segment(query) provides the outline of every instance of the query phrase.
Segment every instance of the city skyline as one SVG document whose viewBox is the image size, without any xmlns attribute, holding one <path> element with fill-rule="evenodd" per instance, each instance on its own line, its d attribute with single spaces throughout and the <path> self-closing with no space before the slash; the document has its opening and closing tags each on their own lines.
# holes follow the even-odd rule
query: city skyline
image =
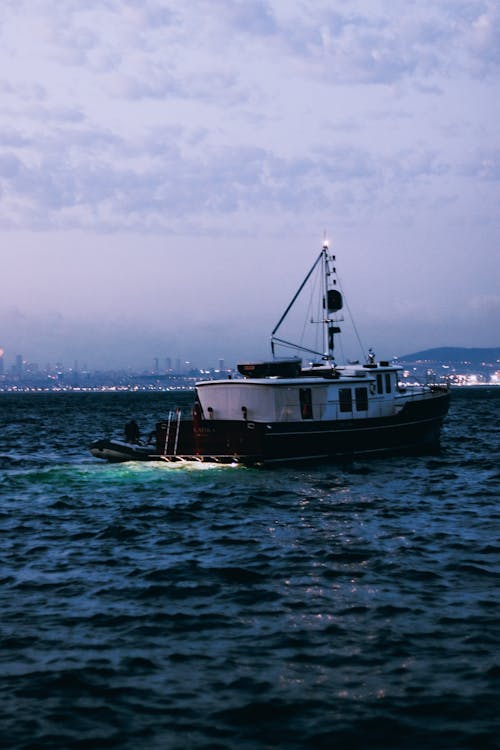
<svg viewBox="0 0 500 750">
<path fill-rule="evenodd" d="M 41 367 L 36 363 L 28 362 L 19 354 L 10 368 L 4 369 L 3 353 L 0 349 L 0 393 L 95 392 L 134 392 L 179 391 L 192 390 L 200 380 L 240 378 L 239 367 L 232 363 L 227 364 L 221 359 L 216 367 L 166 358 L 164 362 L 155 357 L 153 367 L 146 367 L 140 370 L 91 370 L 75 362 L 73 367 L 66 368 L 63 363 Z M 455 387 L 466 386 L 500 386 L 500 347 L 490 348 L 462 348 L 446 347 L 411 353 L 397 361 L 401 368 L 400 375 L 403 382 L 443 382 Z"/>
<path fill-rule="evenodd" d="M 68 373 L 75 372 L 79 373 L 103 370 L 105 368 L 90 368 L 85 361 L 76 359 L 73 363 L 57 360 L 50 362 L 38 362 L 21 354 L 13 354 L 9 357 L 0 346 L 0 375 L 11 375 L 20 376 L 28 374 L 47 373 L 54 373 L 59 370 Z M 135 369 L 131 367 L 125 368 L 111 368 L 120 371 L 129 371 L 155 373 L 166 373 L 170 372 L 184 374 L 194 370 L 201 371 L 206 370 L 216 371 L 231 370 L 235 368 L 237 363 L 226 363 L 223 358 L 219 358 L 217 362 L 201 363 L 176 357 L 167 356 L 163 357 L 153 357 L 150 362 L 145 362 L 142 366 Z"/>
<path fill-rule="evenodd" d="M 18 378 L 52 374 L 80 374 L 106 372 L 145 374 L 153 376 L 171 374 L 188 375 L 203 373 L 236 372 L 239 362 L 219 358 L 217 362 L 198 362 L 169 356 L 163 357 L 154 357 L 150 363 L 144 363 L 140 368 L 119 368 L 109 370 L 89 368 L 85 362 L 74 361 L 71 365 L 60 361 L 42 364 L 26 358 L 18 354 L 7 360 L 4 351 L 0 346 L 0 376 Z M 500 347 L 436 347 L 417 352 L 408 352 L 392 359 L 396 361 L 418 363 L 423 365 L 427 362 L 447 369 L 449 365 L 488 368 L 497 371 L 500 360 Z M 294 356 L 301 356 L 305 362 L 309 361 L 307 355 L 296 352 Z"/>
<path fill-rule="evenodd" d="M 135 5 L 125 0 L 91 3 L 20 0 L 1 9 L 0 44 L 2 107 L 0 111 L 0 258 L 3 264 L 0 303 L 0 344 L 10 357 L 19 353 L 36 363 L 85 361 L 89 368 L 140 368 L 162 355 L 203 362 L 269 358 L 269 334 L 321 247 L 325 232 L 337 257 L 337 269 L 365 351 L 371 346 L 384 359 L 433 346 L 494 346 L 498 344 L 500 245 L 500 8 L 490 0 L 438 0 L 396 4 L 391 0 L 357 0 L 337 4 L 312 0 L 194 0 L 190 4 L 152 0 Z M 345 330 L 345 358 L 362 357 L 354 336 Z"/>
</svg>

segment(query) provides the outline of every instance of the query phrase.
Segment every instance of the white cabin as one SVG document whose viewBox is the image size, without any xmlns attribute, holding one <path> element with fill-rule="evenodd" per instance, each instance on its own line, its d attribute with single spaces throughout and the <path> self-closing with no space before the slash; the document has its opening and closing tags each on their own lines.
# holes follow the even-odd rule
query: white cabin
<svg viewBox="0 0 500 750">
<path fill-rule="evenodd" d="M 400 368 L 376 365 L 369 368 L 361 366 L 349 366 L 336 368 L 335 377 L 310 376 L 305 374 L 298 377 L 268 377 L 198 382 L 196 389 L 204 418 L 210 420 L 245 420 L 249 422 L 287 422 L 345 420 L 385 417 L 397 414 L 407 401 L 419 393 L 421 398 L 426 387 L 407 387 L 399 383 Z"/>
</svg>

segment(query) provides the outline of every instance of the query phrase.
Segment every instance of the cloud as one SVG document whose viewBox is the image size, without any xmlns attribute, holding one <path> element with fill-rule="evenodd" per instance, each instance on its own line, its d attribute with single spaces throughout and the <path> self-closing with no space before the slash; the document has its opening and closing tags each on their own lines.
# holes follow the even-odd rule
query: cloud
<svg viewBox="0 0 500 750">
<path fill-rule="evenodd" d="M 244 35 L 250 35 L 260 37 L 266 37 L 276 34 L 278 27 L 273 8 L 273 3 L 265 0 L 254 0 L 250 3 L 244 0 L 202 0 L 199 5 L 199 9 L 203 9 L 206 13 L 218 19 L 221 25 L 225 25 L 233 31 L 239 32 Z"/>
<path fill-rule="evenodd" d="M 229 216 L 242 222 L 259 211 L 274 228 L 292 216 L 314 222 L 322 212 L 366 215 L 392 205 L 411 212 L 417 197 L 425 207 L 455 202 L 458 191 L 451 188 L 454 175 L 467 183 L 497 181 L 499 168 L 493 103 L 488 120 L 480 112 L 498 89 L 491 76 L 498 61 L 499 12 L 493 2 L 464 0 L 400 4 L 396 9 L 390 1 L 341 3 L 334 11 L 327 1 L 284 4 L 270 0 L 194 0 L 189 4 L 147 0 L 139 4 L 123 0 L 87 3 L 21 0 L 4 10 L 0 56 L 13 54 L 9 77 L 3 76 L 4 107 L 0 114 L 0 224 L 6 227 L 93 227 L 100 230 L 177 231 L 189 220 L 191 228 L 223 228 Z M 483 74 L 479 98 L 467 108 L 468 79 Z M 485 141 L 484 147 L 471 146 L 473 137 Z"/>
<path fill-rule="evenodd" d="M 350 4 L 346 10 L 333 10 L 326 4 L 316 3 L 303 6 L 303 13 L 290 18 L 278 31 L 291 53 L 316 68 L 316 72 L 331 81 L 353 85 L 378 84 L 390 85 L 417 77 L 430 81 L 441 75 L 449 76 L 458 73 L 474 76 L 481 70 L 483 75 L 494 75 L 500 61 L 499 28 L 499 10 L 496 4 L 479 0 L 453 1 L 395 4 L 390 0 L 383 0 L 378 3 L 359 2 Z M 426 85 L 436 89 L 433 83 Z"/>
<path fill-rule="evenodd" d="M 145 139 L 125 141 L 113 134 L 82 128 L 67 132 L 64 141 L 58 134 L 37 144 L 24 138 L 0 154 L 0 222 L 7 226 L 68 229 L 78 227 L 90 227 L 104 231 L 128 229 L 135 231 L 179 231 L 187 219 L 201 231 L 208 217 L 222 231 L 228 217 L 259 211 L 272 225 L 275 215 L 342 209 L 344 214 L 386 208 L 390 201 L 410 205 L 421 189 L 420 205 L 435 206 L 437 199 L 448 201 L 449 185 L 454 173 L 468 180 L 482 179 L 497 180 L 500 176 L 500 160 L 497 152 L 483 152 L 456 168 L 438 151 L 425 148 L 404 149 L 382 158 L 372 150 L 345 143 L 290 157 L 278 156 L 270 150 L 249 145 L 213 146 L 207 142 L 204 133 L 175 127 L 157 130 Z M 435 189 L 429 194 L 431 180 Z"/>
<path fill-rule="evenodd" d="M 500 181 L 500 149 L 490 148 L 477 148 L 463 160 L 461 167 L 461 174 L 468 178 L 484 181 L 491 181 L 496 182 Z"/>
<path fill-rule="evenodd" d="M 8 151 L 0 157 L 0 177 L 3 195 L 24 208 L 19 215 L 19 226 L 28 220 L 40 226 L 67 228 L 95 223 L 96 228 L 143 228 L 153 224 L 159 228 L 178 218 L 215 212 L 221 219 L 239 210 L 258 210 L 270 215 L 274 211 L 302 210 L 325 199 L 327 184 L 373 177 L 376 168 L 369 155 L 349 147 L 332 150 L 324 154 L 297 159 L 278 158 L 264 149 L 247 146 L 204 149 L 202 155 L 183 155 L 179 146 L 157 137 L 148 146 L 148 159 L 136 159 L 136 154 L 145 154 L 130 144 L 128 160 L 119 141 L 90 132 L 78 131 L 78 138 L 72 139 L 61 153 L 61 142 L 46 143 L 45 152 L 34 162 Z M 10 209 L 8 201 L 3 206 L 3 221 L 7 220 Z M 119 164 L 116 148 L 121 155 Z"/>
<path fill-rule="evenodd" d="M 483 4 L 483 12 L 480 12 L 468 27 L 467 32 L 469 44 L 469 49 L 471 54 L 478 64 L 478 71 L 481 75 L 485 75 L 498 73 L 498 68 L 500 65 L 500 9 L 497 3 L 488 2 Z"/>
</svg>

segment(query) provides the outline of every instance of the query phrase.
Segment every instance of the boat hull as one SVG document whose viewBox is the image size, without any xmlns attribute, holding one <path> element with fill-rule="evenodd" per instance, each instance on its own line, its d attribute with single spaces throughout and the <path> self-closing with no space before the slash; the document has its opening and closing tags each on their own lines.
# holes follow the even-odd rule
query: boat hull
<svg viewBox="0 0 500 750">
<path fill-rule="evenodd" d="M 419 453 L 432 452 L 439 449 L 441 425 L 449 406 L 449 393 L 445 393 L 431 400 L 407 404 L 399 414 L 391 417 L 341 420 L 261 423 L 238 421 L 203 421 L 195 431 L 195 453 L 202 453 L 234 455 L 241 463 L 276 463 L 323 458 L 345 457 L 375 453 Z"/>
<path fill-rule="evenodd" d="M 428 398 L 409 401 L 395 415 L 375 418 L 356 418 L 337 420 L 268 421 L 262 422 L 245 420 L 199 419 L 179 421 L 175 426 L 166 422 L 156 423 L 156 446 L 144 446 L 109 440 L 98 440 L 89 447 L 95 457 L 112 462 L 135 461 L 197 461 L 234 462 L 246 465 L 262 465 L 323 459 L 343 458 L 372 454 L 417 454 L 437 452 L 440 446 L 440 433 L 443 420 L 448 411 L 450 395 L 449 390 L 437 390 Z"/>
</svg>

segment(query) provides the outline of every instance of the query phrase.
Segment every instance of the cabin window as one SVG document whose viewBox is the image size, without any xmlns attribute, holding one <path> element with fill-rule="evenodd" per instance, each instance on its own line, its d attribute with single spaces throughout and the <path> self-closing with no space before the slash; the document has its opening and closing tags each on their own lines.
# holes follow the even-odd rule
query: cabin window
<svg viewBox="0 0 500 750">
<path fill-rule="evenodd" d="M 382 394 L 384 393 L 383 384 L 383 380 L 381 372 L 376 374 L 377 384 L 377 392 L 378 394 Z"/>
<path fill-rule="evenodd" d="M 299 391 L 300 404 L 300 408 L 302 419 L 313 419 L 312 400 L 311 388 L 300 388 Z"/>
<path fill-rule="evenodd" d="M 357 411 L 368 411 L 368 391 L 366 387 L 359 387 L 355 388 L 355 392 L 356 408 Z"/>
<path fill-rule="evenodd" d="M 352 392 L 350 388 L 339 388 L 339 406 L 340 412 L 352 412 Z"/>
<path fill-rule="evenodd" d="M 391 374 L 389 373 L 385 373 L 385 381 L 386 391 L 387 393 L 391 393 L 392 388 L 391 383 Z"/>
</svg>

